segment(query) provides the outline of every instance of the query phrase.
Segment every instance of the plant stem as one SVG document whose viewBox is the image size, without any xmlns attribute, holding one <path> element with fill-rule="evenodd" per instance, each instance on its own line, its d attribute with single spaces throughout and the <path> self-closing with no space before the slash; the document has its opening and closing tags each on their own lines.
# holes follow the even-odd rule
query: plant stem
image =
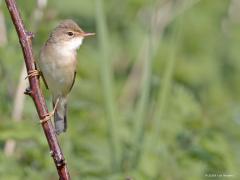
<svg viewBox="0 0 240 180">
<path fill-rule="evenodd" d="M 138 163 L 140 157 L 142 146 L 144 134 L 144 125 L 146 121 L 147 106 L 149 98 L 149 95 L 151 83 L 152 58 L 151 51 L 151 35 L 149 34 L 147 38 L 146 36 L 146 41 L 147 41 L 145 50 L 144 59 L 145 59 L 143 65 L 144 66 L 143 73 L 142 84 L 140 97 L 139 101 L 137 105 L 136 114 L 134 120 L 135 124 L 134 127 L 134 131 L 133 148 L 133 152 L 132 167 L 136 167 Z"/>
<path fill-rule="evenodd" d="M 161 85 L 162 89 L 161 87 L 158 94 L 158 98 L 156 108 L 154 114 L 154 124 L 153 128 L 154 134 L 154 138 L 155 138 L 153 142 L 156 143 L 156 141 L 160 132 L 161 122 L 161 120 L 164 116 L 165 111 L 166 111 L 168 99 L 169 99 L 169 95 L 171 91 L 172 78 L 174 71 L 176 60 L 176 52 L 178 47 L 177 46 L 180 36 L 180 32 L 181 18 L 178 23 L 175 25 L 171 42 L 171 47 L 172 47 L 169 53 L 170 55 L 169 59 L 167 62 L 166 69 L 163 75 L 163 79 Z"/>
<path fill-rule="evenodd" d="M 116 104 L 114 96 L 113 79 L 113 73 L 111 68 L 110 55 L 110 50 L 109 46 L 108 39 L 107 27 L 104 13 L 104 9 L 102 0 L 96 0 L 96 11 L 97 29 L 97 33 L 99 40 L 99 44 L 101 55 L 101 60 L 103 60 L 99 63 L 101 67 L 101 78 L 103 87 L 104 99 L 105 103 L 106 117 L 108 126 L 109 140 L 111 154 L 112 166 L 115 171 L 118 166 L 119 161 L 120 151 L 118 139 L 117 126 L 117 119 Z"/>
</svg>

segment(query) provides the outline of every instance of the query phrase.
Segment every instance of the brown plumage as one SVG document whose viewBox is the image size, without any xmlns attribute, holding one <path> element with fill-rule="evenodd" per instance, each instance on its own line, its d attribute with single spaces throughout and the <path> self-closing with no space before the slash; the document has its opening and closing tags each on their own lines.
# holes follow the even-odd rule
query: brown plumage
<svg viewBox="0 0 240 180">
<path fill-rule="evenodd" d="M 76 74 L 77 56 L 77 50 L 80 46 L 84 38 L 89 35 L 93 35 L 93 33 L 85 33 L 72 19 L 63 21 L 54 29 L 49 38 L 42 48 L 40 54 L 40 58 L 37 62 L 37 65 L 40 70 L 45 81 L 48 87 L 52 94 L 53 98 L 53 106 L 57 105 L 56 106 L 56 110 L 54 115 L 55 129 L 57 134 L 59 134 L 66 131 L 67 125 L 67 97 L 73 86 L 75 79 Z M 56 105 L 57 100 L 58 100 L 58 104 Z"/>
</svg>

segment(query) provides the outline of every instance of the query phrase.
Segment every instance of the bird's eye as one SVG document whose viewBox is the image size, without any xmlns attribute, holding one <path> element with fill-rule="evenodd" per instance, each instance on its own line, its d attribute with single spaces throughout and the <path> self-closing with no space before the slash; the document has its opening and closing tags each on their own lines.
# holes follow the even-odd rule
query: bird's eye
<svg viewBox="0 0 240 180">
<path fill-rule="evenodd" d="M 73 32 L 70 31 L 68 32 L 67 33 L 68 36 L 73 36 Z"/>
</svg>

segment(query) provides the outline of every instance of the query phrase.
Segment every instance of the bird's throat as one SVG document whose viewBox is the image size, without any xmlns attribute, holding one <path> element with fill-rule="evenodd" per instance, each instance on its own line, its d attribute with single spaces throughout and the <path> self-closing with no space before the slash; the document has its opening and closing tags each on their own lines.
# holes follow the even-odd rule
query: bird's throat
<svg viewBox="0 0 240 180">
<path fill-rule="evenodd" d="M 65 57 L 69 57 L 76 56 L 76 52 L 79 48 L 81 45 L 83 41 L 83 38 L 75 38 L 70 41 L 67 41 L 52 45 L 56 48 L 54 48 L 56 52 L 55 53 L 59 54 L 61 56 L 67 58 Z"/>
</svg>

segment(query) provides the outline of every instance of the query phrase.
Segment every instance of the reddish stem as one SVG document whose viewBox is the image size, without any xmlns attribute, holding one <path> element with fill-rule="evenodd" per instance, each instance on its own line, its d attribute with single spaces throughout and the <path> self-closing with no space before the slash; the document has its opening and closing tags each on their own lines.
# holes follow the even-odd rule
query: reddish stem
<svg viewBox="0 0 240 180">
<path fill-rule="evenodd" d="M 16 0 L 5 0 L 8 9 L 10 13 L 11 17 L 19 38 L 23 53 L 26 66 L 28 72 L 36 69 L 34 62 L 34 58 L 32 48 L 32 42 L 33 34 L 29 32 L 27 32 L 25 28 L 16 4 Z M 48 142 L 50 150 L 50 152 L 52 156 L 59 175 L 60 180 L 70 180 L 70 177 L 64 157 L 58 142 L 57 136 L 56 135 L 52 124 L 51 121 L 47 121 L 43 123 L 42 122 L 42 127 Z M 30 89 L 27 89 L 25 93 L 30 95 L 32 98 L 34 102 L 40 119 L 43 119 L 44 117 L 48 112 L 47 106 L 41 90 L 39 84 L 39 79 L 35 76 L 31 76 L 30 78 L 29 76 Z"/>
</svg>

